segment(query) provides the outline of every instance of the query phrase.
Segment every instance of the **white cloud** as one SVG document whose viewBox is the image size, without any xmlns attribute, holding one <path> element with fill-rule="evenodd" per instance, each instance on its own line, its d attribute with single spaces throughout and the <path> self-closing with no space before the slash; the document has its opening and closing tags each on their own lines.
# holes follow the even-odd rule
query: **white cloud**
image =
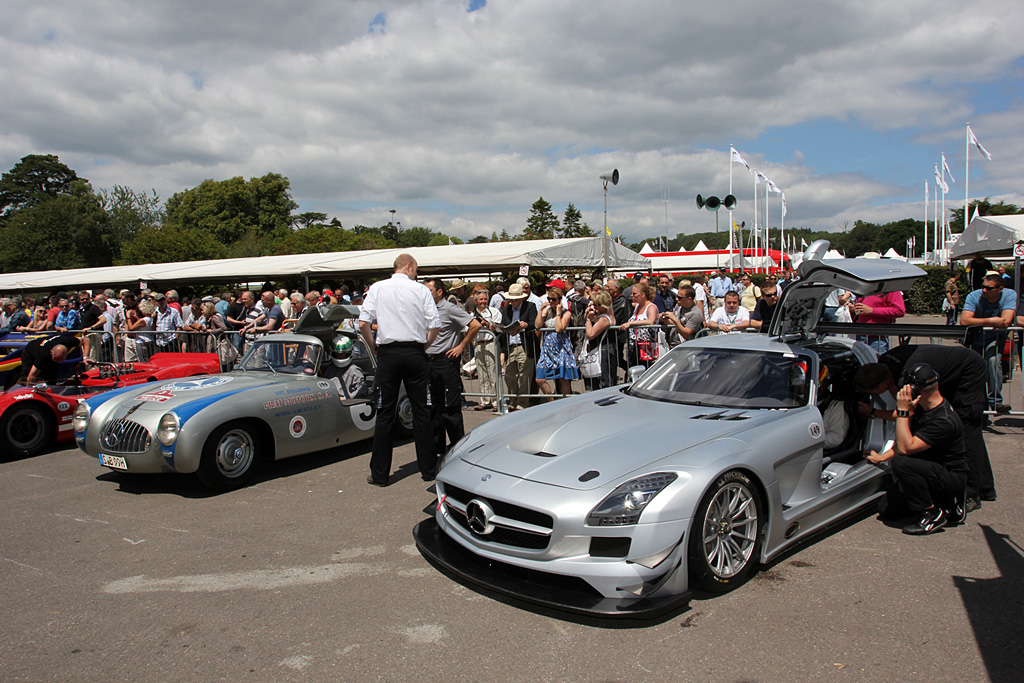
<svg viewBox="0 0 1024 683">
<path fill-rule="evenodd" d="M 0 113 L 0 167 L 9 168 L 27 153 L 55 153 L 99 188 L 119 184 L 156 189 L 163 197 L 207 179 L 284 173 L 304 210 L 324 210 L 348 224 L 385 222 L 387 209 L 398 208 L 406 225 L 420 224 L 464 237 L 521 229 L 533 200 L 542 195 L 560 212 L 571 200 L 596 231 L 603 221 L 600 174 L 619 167 L 623 181 L 609 192 L 609 223 L 631 239 L 665 229 L 661 187 L 671 187 L 670 232 L 704 230 L 713 217 L 691 206 L 694 194 L 728 187 L 728 142 L 743 142 L 744 153 L 787 191 L 788 224 L 830 227 L 870 215 L 910 191 L 924 171 L 896 182 L 883 174 L 820 175 L 814 167 L 830 156 L 829 140 L 814 139 L 776 160 L 760 155 L 760 137 L 775 128 L 832 119 L 878 130 L 903 130 L 928 152 L 961 134 L 968 117 L 996 160 L 972 165 L 972 186 L 991 194 L 1009 191 L 1021 174 L 1020 109 L 974 115 L 971 92 L 1008 75 L 1024 50 L 1017 35 L 1024 9 L 1005 0 L 870 2 L 718 3 L 712 13 L 702 4 L 665 1 L 636 4 L 493 0 L 472 14 L 461 1 L 245 3 L 51 2 L 27 5 L 0 25 L 0 88 L 7 104 Z M 749 215 L 749 175 L 737 169 L 737 195 Z"/>
</svg>

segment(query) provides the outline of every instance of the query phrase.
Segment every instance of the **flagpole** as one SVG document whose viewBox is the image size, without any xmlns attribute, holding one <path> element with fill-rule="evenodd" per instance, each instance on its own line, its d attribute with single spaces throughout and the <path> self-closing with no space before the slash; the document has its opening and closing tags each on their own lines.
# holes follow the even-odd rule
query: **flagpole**
<svg viewBox="0 0 1024 683">
<path fill-rule="evenodd" d="M 968 225 L 969 185 L 969 166 L 970 132 L 970 124 L 968 121 L 965 125 L 965 188 L 964 215 L 964 232 L 966 233 Z"/>
<path fill-rule="evenodd" d="M 943 239 L 944 239 L 946 218 L 945 207 L 945 194 L 946 196 L 948 186 L 945 181 L 945 165 L 944 154 L 943 156 L 942 181 L 942 198 L 941 203 L 942 221 L 942 226 L 941 233 L 937 228 L 935 235 L 935 250 L 938 254 L 940 248 L 939 243 L 939 235 L 941 234 Z"/>
<path fill-rule="evenodd" d="M 780 267 L 785 261 L 785 237 L 784 222 L 786 211 L 785 195 L 782 192 L 780 207 Z"/>
<path fill-rule="evenodd" d="M 934 198 L 934 209 L 933 232 L 932 236 L 933 240 L 933 248 L 938 229 L 939 198 L 940 187 L 936 186 Z M 927 262 L 927 244 L 926 246 L 926 264 Z"/>
<path fill-rule="evenodd" d="M 754 181 L 754 209 L 753 232 L 754 238 L 753 243 L 754 251 L 753 253 L 756 258 L 756 251 L 758 228 L 759 215 L 758 212 L 757 189 L 758 180 L 756 168 L 753 179 Z M 756 267 L 756 260 L 755 265 Z"/>
<path fill-rule="evenodd" d="M 729 207 L 729 224 L 728 228 L 729 242 L 729 260 L 732 261 L 733 253 L 733 238 L 734 228 L 733 209 Z M 733 166 L 733 162 L 732 153 L 734 149 L 730 143 L 729 170 L 729 195 L 733 195 L 733 174 L 732 170 Z"/>
<path fill-rule="evenodd" d="M 928 180 L 925 180 L 925 243 L 928 244 Z"/>
</svg>

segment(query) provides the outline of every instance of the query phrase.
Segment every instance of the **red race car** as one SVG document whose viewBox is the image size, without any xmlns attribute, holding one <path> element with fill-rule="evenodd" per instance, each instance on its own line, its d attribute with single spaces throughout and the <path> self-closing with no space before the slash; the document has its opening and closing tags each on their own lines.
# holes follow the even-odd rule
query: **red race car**
<svg viewBox="0 0 1024 683">
<path fill-rule="evenodd" d="M 38 454 L 55 442 L 72 441 L 74 436 L 71 422 L 73 413 L 78 402 L 104 392 L 147 382 L 209 374 L 218 374 L 221 370 L 218 354 L 212 353 L 168 353 L 155 353 L 148 362 L 124 363 L 97 363 L 85 370 L 53 384 L 39 384 L 29 387 L 15 387 L 0 395 L 0 458 L 23 457 Z M 79 371 L 85 367 L 84 363 L 79 366 Z"/>
</svg>

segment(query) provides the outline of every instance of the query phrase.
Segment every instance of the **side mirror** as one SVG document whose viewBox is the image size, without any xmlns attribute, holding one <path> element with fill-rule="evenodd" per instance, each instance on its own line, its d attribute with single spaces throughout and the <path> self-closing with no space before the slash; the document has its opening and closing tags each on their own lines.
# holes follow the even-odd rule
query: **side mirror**
<svg viewBox="0 0 1024 683">
<path fill-rule="evenodd" d="M 647 368 L 642 365 L 636 365 L 628 368 L 627 375 L 631 383 L 639 380 L 642 375 L 646 372 Z"/>
</svg>

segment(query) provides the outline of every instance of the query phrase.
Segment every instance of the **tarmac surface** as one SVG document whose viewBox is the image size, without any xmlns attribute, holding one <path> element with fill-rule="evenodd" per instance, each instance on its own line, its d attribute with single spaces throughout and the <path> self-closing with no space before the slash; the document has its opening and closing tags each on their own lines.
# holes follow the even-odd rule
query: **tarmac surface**
<svg viewBox="0 0 1024 683">
<path fill-rule="evenodd" d="M 383 490 L 366 485 L 370 442 L 273 464 L 249 489 L 213 496 L 190 477 L 116 475 L 73 448 L 0 464 L 0 611 L 0 679 L 4 681 L 369 681 L 443 680 L 456 681 L 1024 681 L 1024 561 L 1022 417 L 1001 417 L 986 432 L 1000 497 L 969 516 L 965 525 L 926 537 L 908 537 L 868 515 L 758 573 L 745 585 L 723 596 L 697 595 L 686 609 L 653 622 L 601 623 L 542 611 L 466 588 L 431 567 L 415 549 L 411 528 L 433 511 L 433 487 L 419 478 L 411 441 L 396 447 L 393 483 Z M 467 428 L 491 418 L 491 413 L 466 411 Z"/>
</svg>

